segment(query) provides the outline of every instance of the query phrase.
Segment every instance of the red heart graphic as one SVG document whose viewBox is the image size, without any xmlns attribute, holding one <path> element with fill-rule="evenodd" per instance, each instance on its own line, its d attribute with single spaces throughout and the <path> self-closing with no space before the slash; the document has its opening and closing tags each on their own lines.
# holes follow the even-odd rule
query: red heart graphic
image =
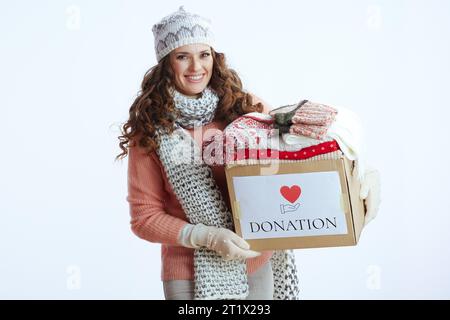
<svg viewBox="0 0 450 320">
<path fill-rule="evenodd" d="M 301 189 L 298 185 L 294 185 L 290 187 L 286 186 L 282 186 L 280 189 L 280 192 L 285 199 L 292 203 L 293 203 L 300 197 L 301 193 Z"/>
</svg>

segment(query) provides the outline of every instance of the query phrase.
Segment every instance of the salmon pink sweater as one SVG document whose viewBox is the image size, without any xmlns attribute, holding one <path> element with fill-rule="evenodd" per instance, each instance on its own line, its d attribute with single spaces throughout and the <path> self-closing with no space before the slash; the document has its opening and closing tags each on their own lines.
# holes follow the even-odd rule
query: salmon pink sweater
<svg viewBox="0 0 450 320">
<path fill-rule="evenodd" d="M 148 241 L 161 244 L 161 277 L 162 281 L 169 280 L 194 279 L 194 270 L 193 261 L 194 249 L 183 247 L 177 242 L 181 231 L 188 222 L 186 215 L 168 181 L 161 163 L 154 150 L 149 157 L 141 147 L 129 147 L 128 170 L 128 195 L 126 199 L 129 203 L 131 219 L 131 229 L 139 237 Z M 200 128 L 197 128 L 195 135 L 193 129 L 187 130 L 197 143 L 201 147 L 202 142 L 218 131 L 222 131 L 225 127 L 225 123 L 212 122 Z M 211 166 L 213 175 L 226 203 L 231 209 L 227 188 L 224 166 Z M 247 271 L 250 275 L 271 258 L 273 251 L 263 251 L 261 255 L 255 258 L 247 259 Z"/>
</svg>

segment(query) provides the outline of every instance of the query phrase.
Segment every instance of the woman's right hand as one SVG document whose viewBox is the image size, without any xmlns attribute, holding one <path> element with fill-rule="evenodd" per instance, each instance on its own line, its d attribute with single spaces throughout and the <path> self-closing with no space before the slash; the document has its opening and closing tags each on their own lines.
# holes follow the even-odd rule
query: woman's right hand
<svg viewBox="0 0 450 320">
<path fill-rule="evenodd" d="M 195 225 L 194 224 L 190 237 L 190 241 L 193 245 L 205 247 L 216 252 L 226 260 L 255 258 L 262 253 L 256 251 L 250 250 L 250 245 L 245 240 L 229 229 L 209 226 L 200 223 Z"/>
</svg>

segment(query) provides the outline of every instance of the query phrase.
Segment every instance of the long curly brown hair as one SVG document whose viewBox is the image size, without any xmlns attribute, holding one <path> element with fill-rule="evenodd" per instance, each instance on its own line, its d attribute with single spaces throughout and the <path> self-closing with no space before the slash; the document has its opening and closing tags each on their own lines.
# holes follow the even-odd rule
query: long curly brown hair
<svg viewBox="0 0 450 320">
<path fill-rule="evenodd" d="M 169 115 L 176 114 L 173 100 L 171 97 L 169 89 L 173 84 L 174 75 L 170 63 L 169 55 L 166 55 L 159 63 L 148 70 L 144 76 L 139 93 L 129 110 L 129 118 L 121 128 L 121 134 L 118 138 L 120 141 L 119 146 L 123 152 L 116 156 L 116 160 L 125 158 L 128 153 L 128 148 L 137 144 L 149 154 L 158 147 L 158 142 L 155 136 L 157 126 L 164 128 L 170 133 L 174 131 L 174 119 Z M 237 73 L 227 66 L 225 55 L 211 49 L 213 60 L 213 70 L 209 86 L 217 93 L 219 100 L 214 119 L 229 124 L 238 117 L 249 112 L 262 112 L 263 108 L 261 103 L 253 104 L 252 96 L 243 91 L 242 83 Z"/>
</svg>

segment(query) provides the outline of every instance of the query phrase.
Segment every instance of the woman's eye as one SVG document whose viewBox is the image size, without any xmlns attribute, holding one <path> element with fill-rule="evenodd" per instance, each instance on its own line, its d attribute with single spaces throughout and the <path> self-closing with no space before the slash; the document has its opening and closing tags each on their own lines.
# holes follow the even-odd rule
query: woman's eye
<svg viewBox="0 0 450 320">
<path fill-rule="evenodd" d="M 184 59 L 188 57 L 184 55 L 180 55 L 176 57 L 176 59 L 181 60 L 186 60 Z M 202 53 L 201 56 L 202 58 L 207 57 L 211 55 L 210 53 Z"/>
</svg>

